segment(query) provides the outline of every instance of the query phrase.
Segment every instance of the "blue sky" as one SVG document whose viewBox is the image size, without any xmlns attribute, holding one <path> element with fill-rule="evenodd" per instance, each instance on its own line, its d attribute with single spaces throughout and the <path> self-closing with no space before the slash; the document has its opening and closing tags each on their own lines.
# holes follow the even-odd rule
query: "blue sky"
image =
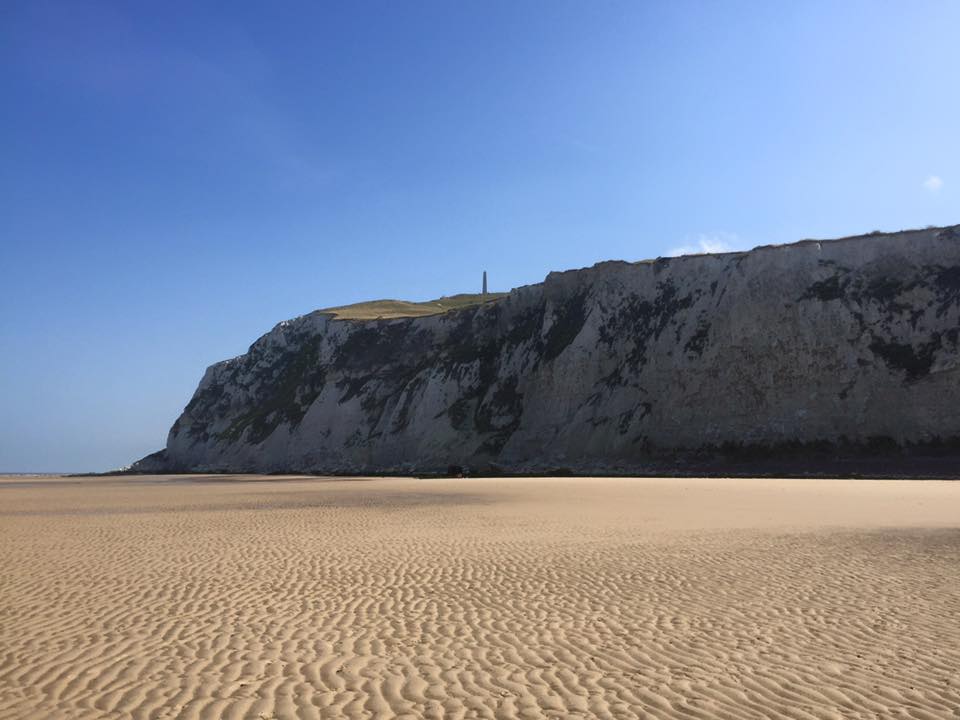
<svg viewBox="0 0 960 720">
<path fill-rule="evenodd" d="M 0 471 L 82 471 L 115 468 L 164 445 L 167 429 L 189 399 L 207 364 L 241 353 L 276 322 L 322 307 L 381 297 L 424 299 L 478 288 L 483 268 L 496 291 L 541 281 L 548 272 L 615 258 L 633 260 L 698 249 L 716 250 L 960 221 L 960 56 L 956 51 L 959 2 L 546 2 L 65 3 L 33 1 L 0 4 L 0 303 Z"/>
</svg>

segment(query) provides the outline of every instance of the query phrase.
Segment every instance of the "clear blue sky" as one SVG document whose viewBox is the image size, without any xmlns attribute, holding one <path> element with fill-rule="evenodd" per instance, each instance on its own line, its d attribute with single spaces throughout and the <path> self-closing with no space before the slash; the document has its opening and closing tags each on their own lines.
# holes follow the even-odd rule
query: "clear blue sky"
<svg viewBox="0 0 960 720">
<path fill-rule="evenodd" d="M 551 2 L 133 3 L 26 2 L 0 4 L 0 311 L 0 471 L 85 471 L 117 467 L 164 445 L 167 429 L 189 399 L 207 364 L 239 354 L 277 322 L 321 307 L 383 297 L 422 299 L 477 289 L 485 268 L 496 291 L 541 281 L 547 272 L 614 258 L 636 260 L 698 247 L 725 248 L 960 222 L 960 56 L 957 52 L 959 2 Z"/>
</svg>

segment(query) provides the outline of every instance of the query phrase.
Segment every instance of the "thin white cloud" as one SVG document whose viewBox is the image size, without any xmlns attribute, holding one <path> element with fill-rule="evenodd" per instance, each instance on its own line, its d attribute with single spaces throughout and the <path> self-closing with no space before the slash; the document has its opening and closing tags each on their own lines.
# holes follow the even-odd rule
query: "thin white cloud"
<svg viewBox="0 0 960 720">
<path fill-rule="evenodd" d="M 939 192 L 943 185 L 943 180 L 939 176 L 931 175 L 923 183 L 924 188 L 933 193 Z"/>
<path fill-rule="evenodd" d="M 683 255 L 725 253 L 742 248 L 742 241 L 735 233 L 723 232 L 714 233 L 702 233 L 691 239 L 684 245 L 672 248 L 666 254 L 669 258 Z"/>
</svg>

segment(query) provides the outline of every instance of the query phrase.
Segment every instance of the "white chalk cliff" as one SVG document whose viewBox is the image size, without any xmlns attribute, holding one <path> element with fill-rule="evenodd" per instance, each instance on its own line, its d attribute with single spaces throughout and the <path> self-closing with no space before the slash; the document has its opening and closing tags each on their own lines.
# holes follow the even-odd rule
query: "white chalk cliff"
<svg viewBox="0 0 960 720">
<path fill-rule="evenodd" d="M 472 471 L 535 472 L 568 469 L 574 472 L 641 472 L 688 458 L 710 458 L 712 453 L 808 448 L 837 453 L 955 443 L 960 432 L 960 226 L 762 247 L 749 251 L 638 262 L 605 262 L 590 268 L 549 274 L 544 283 L 518 288 L 495 302 L 429 317 L 361 321 L 336 319 L 319 311 L 279 324 L 239 357 L 212 365 L 170 432 L 166 449 L 133 466 L 141 470 L 344 472 L 348 473 L 443 472 L 455 465 Z"/>
</svg>

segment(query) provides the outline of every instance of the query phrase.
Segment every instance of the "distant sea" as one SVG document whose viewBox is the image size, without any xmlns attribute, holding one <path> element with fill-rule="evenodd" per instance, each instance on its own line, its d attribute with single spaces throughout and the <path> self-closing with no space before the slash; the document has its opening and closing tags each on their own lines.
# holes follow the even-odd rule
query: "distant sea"
<svg viewBox="0 0 960 720">
<path fill-rule="evenodd" d="M 73 474 L 68 472 L 8 472 L 0 471 L 0 477 L 33 477 L 56 476 Z"/>
</svg>

